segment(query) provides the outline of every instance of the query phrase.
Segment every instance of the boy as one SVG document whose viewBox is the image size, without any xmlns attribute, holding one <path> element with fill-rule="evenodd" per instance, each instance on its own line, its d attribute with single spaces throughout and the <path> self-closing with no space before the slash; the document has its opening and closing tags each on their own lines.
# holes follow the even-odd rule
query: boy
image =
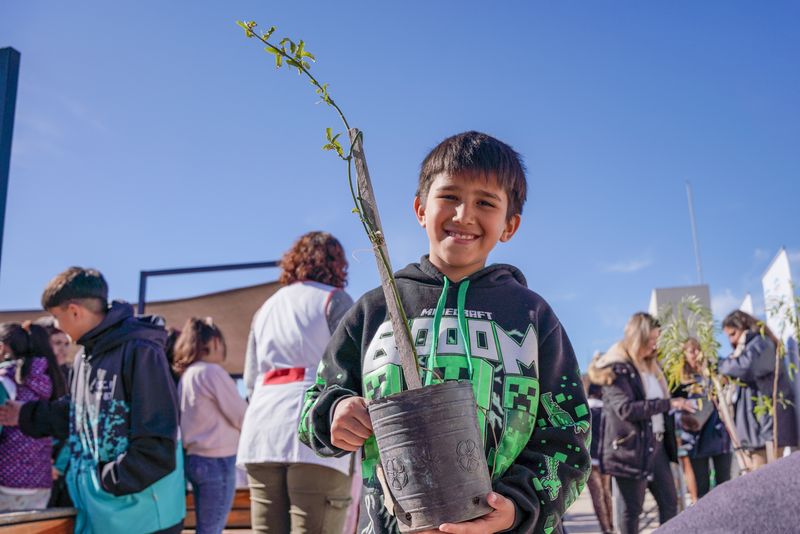
<svg viewBox="0 0 800 534">
<path fill-rule="evenodd" d="M 18 424 L 23 432 L 34 437 L 69 437 L 70 457 L 66 478 L 70 494 L 78 511 L 75 533 L 125 533 L 180 532 L 185 512 L 185 486 L 180 445 L 177 439 L 178 411 L 175 387 L 169 374 L 164 353 L 165 330 L 158 320 L 134 317 L 131 305 L 116 301 L 109 306 L 107 302 L 108 287 L 102 275 L 97 270 L 71 267 L 51 280 L 42 295 L 42 306 L 58 321 L 58 327 L 84 348 L 75 358 L 69 397 L 51 402 L 8 403 L 0 408 L 0 421 L 6 424 Z"/>
<path fill-rule="evenodd" d="M 526 191 L 525 171 L 517 153 L 501 141 L 477 132 L 465 132 L 442 141 L 423 161 L 414 206 L 418 222 L 425 228 L 429 242 L 429 254 L 395 275 L 421 365 L 446 379 L 469 378 L 474 387 L 487 458 L 495 492 L 487 497 L 494 511 L 468 523 L 440 525 L 442 532 L 561 532 L 561 515 L 581 491 L 590 470 L 589 441 L 589 414 L 574 353 L 565 332 L 547 302 L 526 287 L 524 277 L 515 267 L 497 264 L 486 267 L 487 257 L 498 241 L 508 242 L 519 227 Z M 308 391 L 301 415 L 300 438 L 320 454 L 338 456 L 364 447 L 363 471 L 365 484 L 360 533 L 396 533 L 396 522 L 387 512 L 375 470 L 379 459 L 365 402 L 402 391 L 403 379 L 382 292 L 379 288 L 364 295 L 343 319 L 332 338 L 319 369 L 316 384 Z M 433 372 L 424 371 L 423 383 L 432 384 Z"/>
</svg>

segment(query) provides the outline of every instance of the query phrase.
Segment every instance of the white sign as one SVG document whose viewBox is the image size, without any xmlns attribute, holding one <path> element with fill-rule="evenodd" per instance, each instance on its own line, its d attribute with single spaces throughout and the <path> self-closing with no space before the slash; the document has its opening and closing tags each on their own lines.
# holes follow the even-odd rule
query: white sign
<svg viewBox="0 0 800 534">
<path fill-rule="evenodd" d="M 753 303 L 751 294 L 747 293 L 744 299 L 739 308 L 739 310 L 744 312 L 752 316 L 755 316 Z"/>
<path fill-rule="evenodd" d="M 794 313 L 794 291 L 788 255 L 785 249 L 781 249 L 768 268 L 762 278 L 762 284 L 764 292 L 767 325 L 777 337 L 785 341 L 794 335 L 791 325 L 787 319 L 787 313 Z"/>
<path fill-rule="evenodd" d="M 794 365 L 795 369 L 800 368 L 800 356 L 797 342 L 793 328 L 787 316 L 793 317 L 796 312 L 793 285 L 788 255 L 785 249 L 781 249 L 770 265 L 762 278 L 764 293 L 767 325 L 774 334 L 784 341 L 787 351 L 787 359 L 789 363 Z M 795 400 L 800 399 L 800 375 L 789 374 L 794 378 L 792 383 Z M 800 410 L 796 410 L 795 415 L 800 426 Z"/>
</svg>

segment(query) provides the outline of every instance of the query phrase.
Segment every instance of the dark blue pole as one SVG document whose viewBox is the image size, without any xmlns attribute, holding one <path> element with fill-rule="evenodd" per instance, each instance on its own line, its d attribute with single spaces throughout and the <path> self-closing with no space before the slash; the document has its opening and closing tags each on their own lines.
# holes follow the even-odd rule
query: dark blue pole
<svg viewBox="0 0 800 534">
<path fill-rule="evenodd" d="M 6 204 L 8 189 L 10 162 L 16 99 L 20 59 L 20 53 L 12 48 L 7 47 L 0 49 L 0 265 L 2 265 L 2 250 Z"/>
</svg>

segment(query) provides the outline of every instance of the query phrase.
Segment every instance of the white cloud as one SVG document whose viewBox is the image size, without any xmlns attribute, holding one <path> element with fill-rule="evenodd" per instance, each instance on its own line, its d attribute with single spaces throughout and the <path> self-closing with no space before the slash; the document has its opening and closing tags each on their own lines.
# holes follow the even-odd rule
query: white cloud
<svg viewBox="0 0 800 534">
<path fill-rule="evenodd" d="M 605 263 L 600 265 L 603 271 L 611 273 L 623 273 L 625 274 L 637 272 L 650 266 L 653 262 L 651 259 L 647 258 L 624 260 L 613 263 Z"/>
<path fill-rule="evenodd" d="M 744 297 L 736 297 L 729 288 L 725 288 L 722 293 L 716 293 L 712 295 L 711 304 L 712 311 L 715 317 L 723 317 L 732 311 L 738 309 Z"/>
<path fill-rule="evenodd" d="M 787 250 L 787 254 L 789 259 L 791 263 L 800 263 L 800 250 Z"/>
</svg>

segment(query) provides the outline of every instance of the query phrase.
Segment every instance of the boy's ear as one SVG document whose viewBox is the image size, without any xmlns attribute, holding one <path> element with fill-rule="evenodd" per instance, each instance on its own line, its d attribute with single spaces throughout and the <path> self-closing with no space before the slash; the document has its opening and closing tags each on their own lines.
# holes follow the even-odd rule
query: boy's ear
<svg viewBox="0 0 800 534">
<path fill-rule="evenodd" d="M 414 205 L 414 211 L 419 223 L 423 228 L 426 226 L 425 205 L 421 200 L 419 196 L 415 196 L 414 202 L 413 207 Z"/>
<path fill-rule="evenodd" d="M 504 230 L 500 237 L 499 242 L 506 242 L 510 240 L 519 228 L 521 221 L 521 214 L 515 214 L 507 220 Z"/>
</svg>

